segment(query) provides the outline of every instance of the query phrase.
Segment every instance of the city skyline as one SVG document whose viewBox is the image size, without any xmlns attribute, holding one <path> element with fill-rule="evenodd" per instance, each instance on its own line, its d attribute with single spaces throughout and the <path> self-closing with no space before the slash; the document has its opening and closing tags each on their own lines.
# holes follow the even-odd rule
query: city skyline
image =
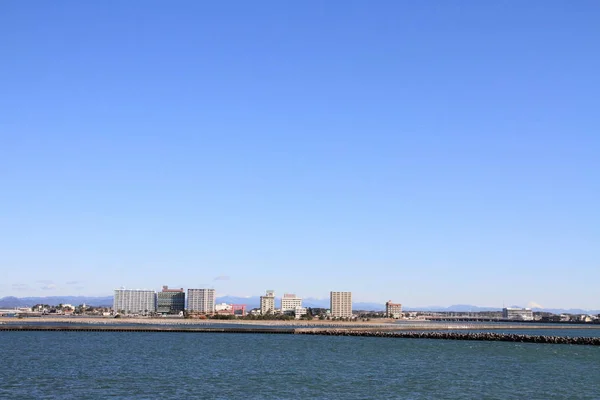
<svg viewBox="0 0 600 400">
<path fill-rule="evenodd" d="M 274 2 L 230 5 L 185 1 L 177 5 L 79 2 L 26 4 L 18 1 L 0 5 L 0 36 L 3 52 L 0 99 L 0 296 L 109 295 L 115 287 L 141 288 L 214 286 L 218 293 L 252 297 L 269 288 L 321 299 L 332 290 L 351 290 L 354 301 L 386 302 L 390 299 L 415 306 L 465 304 L 488 306 L 539 304 L 546 308 L 600 309 L 597 283 L 600 279 L 600 119 L 596 108 L 599 85 L 600 56 L 596 50 L 600 34 L 596 4 L 467 2 L 469 6 L 446 2 L 321 3 L 311 6 Z"/>
<path fill-rule="evenodd" d="M 545 309 L 551 309 L 568 311 L 569 309 L 578 310 L 589 310 L 593 311 L 596 309 L 577 306 L 567 306 L 563 305 L 548 307 L 531 301 L 526 303 L 506 302 L 500 305 L 496 304 L 478 304 L 470 302 L 443 304 L 414 304 L 408 303 L 409 309 L 439 309 L 448 308 L 450 309 L 458 307 L 463 311 L 468 311 L 467 308 L 472 307 L 477 310 L 500 309 L 507 307 L 524 307 L 542 310 Z M 315 296 L 298 296 L 296 294 L 283 293 L 278 297 L 275 290 L 266 290 L 267 297 L 271 297 L 270 304 L 272 309 L 276 309 L 278 304 L 287 296 L 291 296 L 300 300 L 305 300 L 312 304 L 313 307 L 324 307 L 330 304 L 331 298 L 331 290 L 326 296 L 323 294 Z M 185 285 L 181 285 L 186 293 L 191 290 L 213 291 L 213 301 L 220 299 L 230 301 L 235 298 L 237 302 L 247 299 L 255 304 L 259 308 L 261 308 L 262 299 L 266 296 L 260 293 L 256 293 L 249 295 L 240 295 L 229 293 L 218 293 L 214 287 L 200 287 L 203 285 L 192 287 L 185 287 Z M 57 294 L 51 295 L 44 293 L 48 296 L 11 296 L 17 298 L 32 298 L 47 299 L 64 297 L 71 298 L 87 298 L 92 299 L 113 298 L 113 294 L 108 294 L 93 296 L 67 294 L 59 295 Z M 168 288 L 170 293 L 172 291 L 180 292 L 179 288 L 173 289 L 166 285 L 162 285 L 162 289 L 135 287 L 125 287 L 121 286 L 111 290 L 114 292 L 122 290 L 135 291 L 152 291 L 158 293 Z M 385 301 L 369 300 L 356 300 L 351 302 L 354 303 L 365 305 L 370 309 L 376 305 L 383 309 L 387 308 L 389 299 Z M 402 307 L 402 304 L 391 303 L 395 305 Z"/>
</svg>

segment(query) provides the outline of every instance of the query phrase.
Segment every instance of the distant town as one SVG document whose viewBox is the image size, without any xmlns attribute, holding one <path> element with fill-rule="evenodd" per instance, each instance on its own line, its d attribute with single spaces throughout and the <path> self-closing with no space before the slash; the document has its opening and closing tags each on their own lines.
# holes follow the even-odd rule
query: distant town
<svg viewBox="0 0 600 400">
<path fill-rule="evenodd" d="M 600 315 L 580 314 L 556 314 L 548 312 L 534 311 L 530 308 L 514 307 L 506 307 L 499 311 L 488 311 L 468 312 L 403 310 L 402 304 L 388 300 L 383 310 L 358 310 L 353 308 L 352 291 L 331 291 L 329 295 L 329 308 L 303 306 L 303 299 L 295 294 L 284 293 L 277 304 L 275 290 L 267 290 L 260 298 L 260 306 L 249 309 L 246 304 L 216 303 L 216 291 L 212 288 L 190 288 L 186 291 L 182 288 L 170 288 L 164 285 L 160 291 L 141 289 L 114 289 L 113 306 L 99 306 L 63 304 L 36 304 L 30 307 L 18 307 L 14 309 L 0 309 L 0 316 L 8 317 L 65 316 L 73 315 L 98 316 L 114 318 L 167 318 L 212 319 L 279 320 L 310 320 L 315 319 L 333 321 L 368 321 L 376 319 L 447 321 L 502 321 L 584 323 L 600 323 Z"/>
</svg>

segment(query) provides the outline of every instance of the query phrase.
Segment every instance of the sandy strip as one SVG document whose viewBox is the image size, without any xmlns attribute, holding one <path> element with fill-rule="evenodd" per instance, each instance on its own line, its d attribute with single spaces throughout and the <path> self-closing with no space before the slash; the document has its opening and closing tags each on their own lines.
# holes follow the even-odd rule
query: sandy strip
<svg viewBox="0 0 600 400">
<path fill-rule="evenodd" d="M 5 322 L 14 323 L 19 322 L 42 323 L 65 323 L 88 324 L 141 324 L 164 325 L 201 325 L 208 324 L 229 325 L 227 324 L 242 325 L 281 326 L 299 327 L 340 326 L 357 326 L 380 327 L 387 327 L 396 326 L 390 321 L 394 320 L 370 321 L 329 321 L 313 320 L 309 321 L 303 320 L 282 321 L 272 320 L 241 320 L 197 319 L 169 318 L 137 318 L 87 317 L 65 316 L 55 317 L 46 316 L 42 317 L 26 317 L 22 318 L 8 317 L 0 317 L 0 322 Z"/>
<path fill-rule="evenodd" d="M 208 325 L 213 326 L 243 325 L 271 327 L 286 327 L 299 329 L 332 328 L 368 330 L 479 330 L 506 329 L 525 330 L 538 329 L 600 329 L 600 324 L 582 325 L 532 324 L 528 323 L 516 324 L 507 323 L 495 324 L 459 322 L 415 321 L 408 320 L 400 321 L 388 319 L 382 319 L 374 321 L 341 321 L 313 320 L 309 321 L 303 320 L 282 321 L 272 320 L 229 320 L 207 319 L 160 318 L 143 318 L 82 317 L 74 316 L 45 316 L 43 317 L 26 317 L 22 318 L 8 317 L 0 317 L 0 323 L 14 324 L 18 323 L 51 324 L 79 324 L 102 325 L 128 324 L 145 325 L 180 326 L 195 326 L 200 327 Z"/>
</svg>

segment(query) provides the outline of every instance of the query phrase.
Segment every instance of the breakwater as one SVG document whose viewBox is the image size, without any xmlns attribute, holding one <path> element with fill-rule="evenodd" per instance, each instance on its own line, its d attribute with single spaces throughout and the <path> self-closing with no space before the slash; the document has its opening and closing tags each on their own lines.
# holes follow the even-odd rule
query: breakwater
<svg viewBox="0 0 600 400">
<path fill-rule="evenodd" d="M 208 328 L 169 326 L 101 326 L 96 325 L 82 326 L 72 326 L 0 325 L 0 331 L 60 331 L 83 332 L 167 332 L 190 333 L 223 333 L 284 334 L 363 337 L 378 338 L 432 339 L 451 340 L 492 341 L 550 344 L 564 344 L 600 346 L 600 337 L 571 337 L 544 335 L 531 335 L 507 333 L 483 332 L 406 331 L 402 332 L 396 331 L 385 331 L 369 329 L 348 329 L 294 328 L 284 329 L 254 328 L 235 328 L 231 327 L 215 328 Z"/>
<path fill-rule="evenodd" d="M 343 330 L 344 329 L 328 330 L 310 330 L 298 329 L 295 334 L 321 335 L 332 336 L 374 337 L 383 338 L 399 338 L 422 339 L 464 340 L 479 341 L 492 341 L 534 343 L 559 344 L 588 345 L 600 346 L 600 338 L 596 337 L 571 337 L 540 335 L 530 335 L 506 333 L 482 332 L 443 332 L 439 331 L 429 332 L 393 332 L 371 331 Z"/>
<path fill-rule="evenodd" d="M 122 326 L 108 325 L 102 326 L 98 325 L 80 326 L 68 326 L 70 325 L 58 326 L 28 325 L 0 325 L 0 331 L 53 331 L 98 332 L 174 332 L 183 333 L 187 332 L 204 333 L 249 333 L 272 334 L 293 334 L 295 329 L 280 329 L 258 328 L 235 328 L 231 327 L 215 328 L 182 327 L 176 326 Z"/>
</svg>

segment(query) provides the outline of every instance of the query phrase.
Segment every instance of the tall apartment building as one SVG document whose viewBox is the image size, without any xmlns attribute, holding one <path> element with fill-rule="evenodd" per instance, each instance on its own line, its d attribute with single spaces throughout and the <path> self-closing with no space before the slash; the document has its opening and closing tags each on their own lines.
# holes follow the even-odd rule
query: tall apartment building
<svg viewBox="0 0 600 400">
<path fill-rule="evenodd" d="M 210 314 L 214 313 L 215 309 L 215 289 L 188 289 L 188 303 L 187 308 L 189 312 L 194 312 Z"/>
<path fill-rule="evenodd" d="M 503 319 L 516 320 L 527 321 L 531 321 L 534 319 L 533 315 L 533 311 L 529 308 L 503 308 L 502 313 Z"/>
<path fill-rule="evenodd" d="M 113 309 L 115 312 L 129 314 L 145 314 L 154 313 L 156 310 L 156 292 L 151 290 L 129 289 L 114 289 Z"/>
<path fill-rule="evenodd" d="M 272 290 L 267 290 L 265 296 L 261 296 L 260 299 L 260 311 L 262 315 L 275 312 L 275 292 Z"/>
<path fill-rule="evenodd" d="M 185 307 L 185 293 L 183 288 L 177 289 L 169 289 L 168 286 L 163 286 L 162 291 L 157 293 L 157 312 L 163 314 L 178 314 L 184 311 Z"/>
<path fill-rule="evenodd" d="M 302 307 L 302 298 L 298 297 L 294 294 L 284 294 L 282 298 L 281 299 L 281 312 L 284 313 L 289 312 L 295 312 L 296 308 L 298 307 Z"/>
<path fill-rule="evenodd" d="M 332 317 L 339 317 L 348 318 L 352 317 L 352 296 L 351 292 L 333 292 L 333 290 L 330 294 L 330 309 Z"/>
<path fill-rule="evenodd" d="M 390 300 L 385 304 L 386 308 L 386 314 L 385 314 L 387 318 L 401 318 L 402 316 L 402 305 L 399 303 L 394 303 Z"/>
</svg>

